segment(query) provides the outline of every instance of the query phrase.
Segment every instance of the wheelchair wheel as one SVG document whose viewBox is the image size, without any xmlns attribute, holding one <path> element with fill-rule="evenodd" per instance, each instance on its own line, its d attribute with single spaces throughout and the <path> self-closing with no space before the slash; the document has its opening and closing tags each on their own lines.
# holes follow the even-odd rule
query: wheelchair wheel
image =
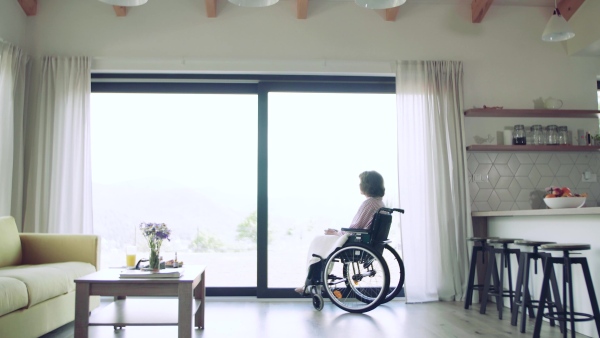
<svg viewBox="0 0 600 338">
<path fill-rule="evenodd" d="M 388 268 L 382 256 L 365 245 L 359 244 L 353 244 L 337 250 L 328 257 L 323 272 L 324 289 L 331 301 L 338 307 L 352 313 L 364 313 L 377 307 L 384 299 L 388 292 L 390 279 Z"/>
<path fill-rule="evenodd" d="M 390 279 L 389 290 L 382 303 L 386 303 L 395 298 L 399 294 L 403 287 L 404 283 L 405 275 L 405 271 L 403 262 L 401 258 L 397 252 L 391 245 L 385 244 L 384 249 L 382 255 L 388 267 L 390 274 Z"/>
<path fill-rule="evenodd" d="M 313 306 L 317 311 L 321 311 L 322 310 L 324 306 L 324 302 L 323 297 L 319 294 L 313 294 L 312 298 L 312 302 Z"/>
</svg>

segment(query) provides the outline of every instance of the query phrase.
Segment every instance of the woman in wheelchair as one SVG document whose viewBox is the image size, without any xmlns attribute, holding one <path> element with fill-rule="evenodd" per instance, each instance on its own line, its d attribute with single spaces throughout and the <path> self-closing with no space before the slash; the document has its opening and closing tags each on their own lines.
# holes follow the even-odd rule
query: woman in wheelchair
<svg viewBox="0 0 600 338">
<path fill-rule="evenodd" d="M 384 181 L 381 175 L 374 171 L 365 171 L 359 175 L 360 181 L 360 192 L 367 197 L 359 208 L 349 227 L 340 230 L 330 229 L 325 230 L 325 235 L 315 237 L 310 246 L 307 259 L 307 275 L 304 285 L 294 290 L 304 296 L 312 296 L 313 307 L 318 310 L 323 309 L 323 297 L 327 297 L 338 307 L 351 313 L 363 313 L 395 298 L 402 289 L 404 280 L 404 266 L 401 258 L 394 248 L 388 244 L 392 242 L 387 238 L 392 221 L 392 213 L 395 211 L 403 213 L 402 209 L 385 208 L 382 198 L 385 193 Z"/>
<path fill-rule="evenodd" d="M 361 193 L 367 197 L 360 206 L 349 227 L 353 229 L 368 229 L 370 228 L 373 215 L 381 208 L 385 206 L 381 198 L 385 195 L 385 190 L 383 177 L 375 171 L 365 171 L 359 175 L 360 181 L 359 187 Z M 335 229 L 327 229 L 323 232 L 327 235 L 336 235 L 340 236 L 344 233 Z"/>
</svg>

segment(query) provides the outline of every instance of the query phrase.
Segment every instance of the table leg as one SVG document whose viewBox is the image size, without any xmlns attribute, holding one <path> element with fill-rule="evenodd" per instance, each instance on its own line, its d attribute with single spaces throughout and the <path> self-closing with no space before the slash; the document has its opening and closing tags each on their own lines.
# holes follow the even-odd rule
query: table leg
<svg viewBox="0 0 600 338">
<path fill-rule="evenodd" d="M 74 336 L 76 338 L 88 338 L 89 314 L 89 305 L 90 299 L 89 288 L 89 284 L 85 283 L 76 283 L 75 316 L 75 320 L 74 327 L 75 325 Z"/>
<path fill-rule="evenodd" d="M 192 330 L 192 295 L 193 297 L 192 283 L 180 283 L 178 289 L 178 338 L 191 338 Z"/>
<path fill-rule="evenodd" d="M 200 300 L 200 305 L 195 314 L 194 319 L 195 326 L 201 329 L 205 329 L 205 324 L 204 320 L 205 314 L 205 301 L 206 297 L 205 292 L 205 271 L 203 271 L 201 275 L 201 281 L 194 290 L 194 298 Z"/>
</svg>

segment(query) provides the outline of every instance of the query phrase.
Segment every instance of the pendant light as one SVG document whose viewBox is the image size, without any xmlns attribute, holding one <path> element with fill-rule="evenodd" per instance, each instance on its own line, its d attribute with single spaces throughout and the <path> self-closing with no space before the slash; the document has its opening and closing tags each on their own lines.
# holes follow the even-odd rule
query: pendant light
<svg viewBox="0 0 600 338">
<path fill-rule="evenodd" d="M 555 42 L 564 41 L 574 37 L 575 33 L 571 29 L 568 23 L 562 15 L 556 5 L 556 0 L 555 1 L 555 5 L 554 12 L 552 16 L 548 22 L 542 35 L 542 40 L 549 42 Z"/>
<path fill-rule="evenodd" d="M 148 1 L 146 0 L 99 0 L 102 2 L 110 5 L 117 6 L 121 6 L 130 7 L 139 6 L 144 4 Z"/>
<path fill-rule="evenodd" d="M 407 1 L 405 0 L 355 0 L 356 5 L 368 9 L 387 9 L 397 7 L 405 3 Z"/>
<path fill-rule="evenodd" d="M 275 4 L 279 1 L 277 0 L 227 0 L 231 3 L 241 7 L 267 7 Z"/>
</svg>

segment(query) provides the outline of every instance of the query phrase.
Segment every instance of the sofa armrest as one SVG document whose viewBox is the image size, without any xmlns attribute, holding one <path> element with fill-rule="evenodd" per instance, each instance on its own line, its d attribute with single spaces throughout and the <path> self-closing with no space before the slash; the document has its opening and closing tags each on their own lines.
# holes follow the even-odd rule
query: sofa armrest
<svg viewBox="0 0 600 338">
<path fill-rule="evenodd" d="M 96 235 L 70 234 L 52 234 L 30 233 L 20 233 L 21 244 L 22 248 L 22 264 L 39 264 L 65 262 L 74 261 L 91 263 L 98 270 L 100 266 L 100 237 Z"/>
</svg>

